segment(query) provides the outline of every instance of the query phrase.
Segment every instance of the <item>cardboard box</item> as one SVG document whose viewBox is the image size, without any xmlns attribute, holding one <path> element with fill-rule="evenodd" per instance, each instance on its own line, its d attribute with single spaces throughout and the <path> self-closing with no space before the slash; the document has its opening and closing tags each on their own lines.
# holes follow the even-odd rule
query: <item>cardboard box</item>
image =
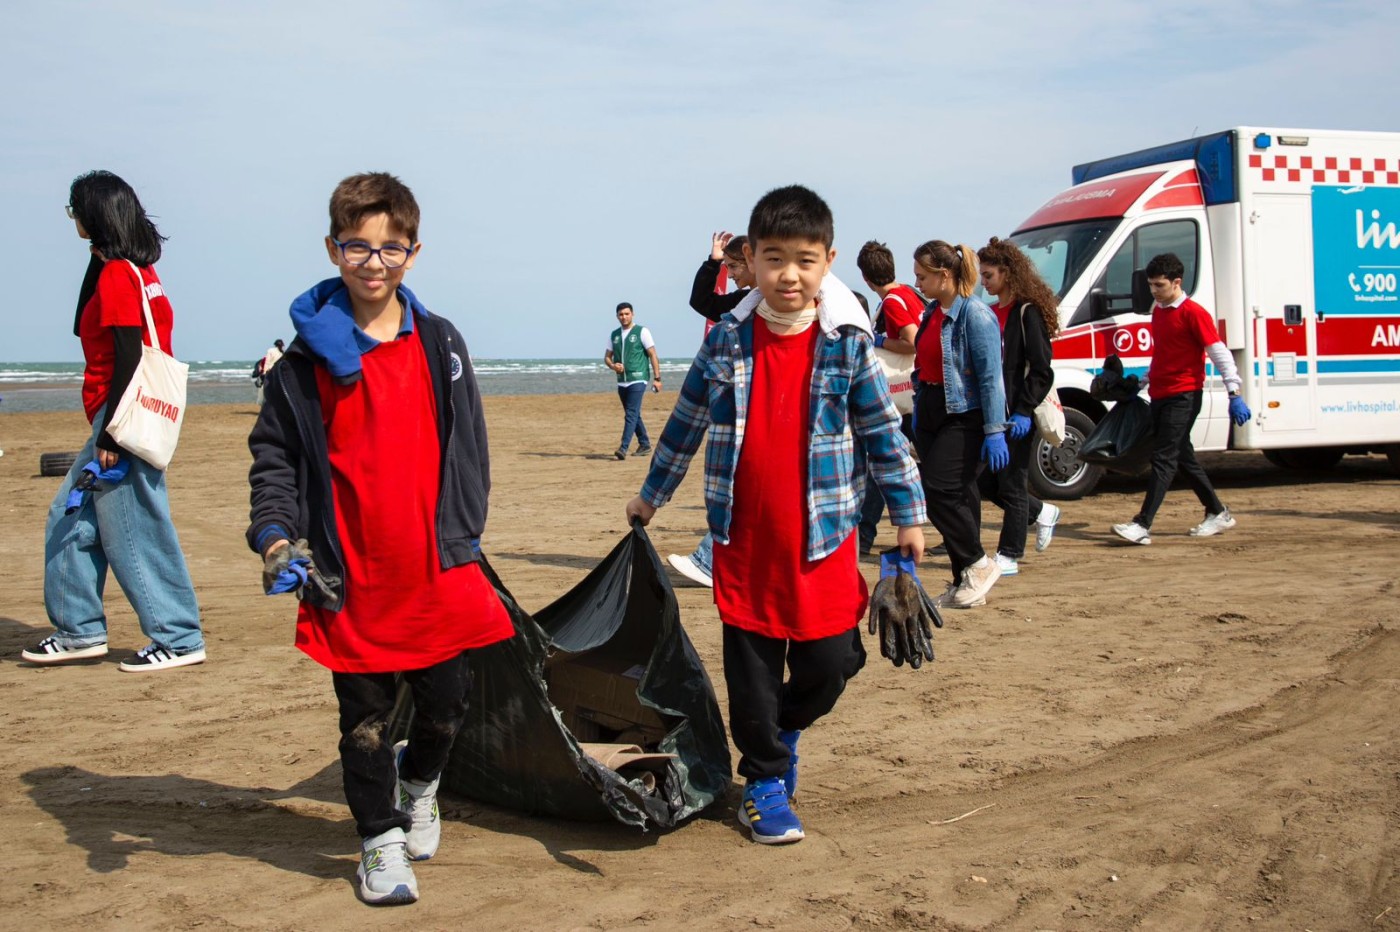
<svg viewBox="0 0 1400 932">
<path fill-rule="evenodd" d="M 592 652 L 578 655 L 556 654 L 545 667 L 545 675 L 551 701 L 561 712 L 565 724 L 579 742 L 612 742 L 634 744 L 653 750 L 671 728 L 664 718 L 654 710 L 644 706 L 637 697 L 637 689 L 645 666 L 626 660 Z"/>
</svg>

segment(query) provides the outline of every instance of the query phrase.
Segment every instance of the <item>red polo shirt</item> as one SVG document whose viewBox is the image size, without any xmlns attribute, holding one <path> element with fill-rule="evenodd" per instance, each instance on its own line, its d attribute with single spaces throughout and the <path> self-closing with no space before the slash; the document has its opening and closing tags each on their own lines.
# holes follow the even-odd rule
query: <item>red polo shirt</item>
<svg viewBox="0 0 1400 932">
<path fill-rule="evenodd" d="M 1206 347 L 1221 341 L 1215 321 L 1202 306 L 1185 297 L 1178 306 L 1154 306 L 1151 320 L 1152 324 L 1153 354 L 1150 366 L 1149 396 L 1154 399 L 1201 390 L 1204 384 L 1204 359 Z"/>
</svg>

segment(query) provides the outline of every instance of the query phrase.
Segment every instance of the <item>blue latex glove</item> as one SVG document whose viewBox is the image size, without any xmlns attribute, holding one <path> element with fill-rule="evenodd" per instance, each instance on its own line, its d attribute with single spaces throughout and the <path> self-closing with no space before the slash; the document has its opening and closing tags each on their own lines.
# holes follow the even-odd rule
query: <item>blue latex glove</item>
<svg viewBox="0 0 1400 932">
<path fill-rule="evenodd" d="M 884 331 L 875 335 L 873 339 L 874 346 L 877 348 L 883 347 L 887 339 L 887 335 Z"/>
<path fill-rule="evenodd" d="M 95 459 L 86 464 L 73 484 L 65 503 L 65 514 L 72 514 L 81 507 L 86 494 L 96 488 L 99 481 L 114 485 L 120 483 L 126 476 L 130 468 L 130 459 L 123 458 L 107 470 L 102 469 L 99 462 Z"/>
<path fill-rule="evenodd" d="M 982 459 L 987 462 L 992 472 L 999 472 L 1009 464 L 1009 452 L 1004 434 L 1000 432 L 985 435 L 982 450 Z"/>
<path fill-rule="evenodd" d="M 477 556 L 481 555 L 481 537 L 473 537 L 468 539 L 473 551 Z"/>
<path fill-rule="evenodd" d="M 323 603 L 335 600 L 336 593 L 326 579 L 321 576 L 313 561 L 307 541 L 300 539 L 265 555 L 262 576 L 264 590 L 267 595 L 295 592 L 299 599 L 304 598 L 308 588 L 316 591 Z M 338 584 L 338 579 L 332 579 L 332 583 Z"/>
<path fill-rule="evenodd" d="M 1009 424 L 1009 431 L 1012 439 L 1021 439 L 1029 434 L 1032 426 L 1032 419 L 1028 416 L 1021 414 L 1013 414 L 1010 419 Z"/>
<path fill-rule="evenodd" d="M 1242 426 L 1249 422 L 1252 416 L 1250 409 L 1244 401 L 1242 397 L 1234 396 L 1229 399 L 1229 414 L 1233 422 L 1237 426 Z"/>
</svg>

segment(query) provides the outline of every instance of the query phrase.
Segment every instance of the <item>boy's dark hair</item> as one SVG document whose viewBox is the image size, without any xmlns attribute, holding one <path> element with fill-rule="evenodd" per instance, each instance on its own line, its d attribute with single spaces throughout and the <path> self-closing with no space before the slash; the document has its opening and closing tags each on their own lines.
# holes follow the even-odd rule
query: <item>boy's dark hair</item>
<svg viewBox="0 0 1400 932">
<path fill-rule="evenodd" d="M 748 237 L 744 235 L 738 235 L 731 238 L 723 248 L 724 255 L 732 261 L 743 262 L 744 258 L 743 247 L 748 241 Z"/>
<path fill-rule="evenodd" d="M 634 310 L 633 306 L 627 302 L 622 302 L 617 305 L 615 310 L 615 314 L 620 312 L 624 309 Z"/>
<path fill-rule="evenodd" d="M 345 231 L 358 227 L 367 217 L 380 213 L 388 215 L 392 224 L 404 233 L 412 245 L 417 243 L 420 210 L 412 191 L 397 177 L 386 172 L 370 172 L 350 176 L 342 180 L 335 189 L 329 202 L 330 236 L 337 237 Z"/>
<path fill-rule="evenodd" d="M 131 186 L 120 177 L 108 171 L 96 170 L 79 176 L 71 183 L 69 203 L 75 217 L 87 233 L 92 245 L 98 249 L 106 260 L 127 260 L 140 267 L 154 265 L 160 258 L 165 239 L 150 220 Z"/>
<path fill-rule="evenodd" d="M 893 283 L 896 279 L 894 256 L 885 244 L 872 240 L 863 245 L 856 259 L 857 267 L 871 286 L 880 287 Z"/>
<path fill-rule="evenodd" d="M 824 200 L 812 190 L 800 185 L 792 185 L 771 190 L 758 201 L 751 214 L 748 227 L 748 236 L 751 248 L 757 249 L 759 241 L 765 239 L 819 241 L 828 251 L 834 241 L 834 224 L 832 212 Z"/>
<path fill-rule="evenodd" d="M 1147 278 L 1154 278 L 1163 277 L 1169 280 L 1176 280 L 1184 278 L 1185 267 L 1180 258 L 1175 253 L 1167 253 L 1154 256 L 1148 263 L 1145 270 Z"/>
<path fill-rule="evenodd" d="M 282 339 L 275 339 L 274 344 L 279 350 L 283 350 L 285 348 Z"/>
</svg>

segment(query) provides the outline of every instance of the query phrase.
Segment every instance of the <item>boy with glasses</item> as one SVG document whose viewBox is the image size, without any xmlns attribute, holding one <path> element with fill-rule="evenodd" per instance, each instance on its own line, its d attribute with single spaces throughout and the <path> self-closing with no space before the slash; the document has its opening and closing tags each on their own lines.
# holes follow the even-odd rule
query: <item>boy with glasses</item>
<svg viewBox="0 0 1400 932">
<path fill-rule="evenodd" d="M 410 861 L 431 858 L 441 833 L 436 798 L 439 779 L 464 716 L 471 677 L 467 652 L 513 636 L 513 625 L 478 560 L 490 484 L 486 428 L 466 343 L 452 323 L 429 312 L 401 282 L 418 257 L 419 207 L 407 186 L 387 172 L 347 177 L 332 194 L 327 252 L 339 273 L 295 299 L 290 313 L 298 335 L 267 377 L 267 401 L 250 436 L 252 509 L 247 542 L 264 557 L 263 582 L 267 594 L 296 591 L 299 600 L 296 646 L 331 671 L 340 711 L 340 752 L 346 798 L 363 843 L 358 875 L 360 897 L 372 905 L 410 903 L 419 897 Z M 411 687 L 415 712 L 408 742 L 391 748 L 384 739 L 396 696 L 396 674 Z"/>
</svg>

